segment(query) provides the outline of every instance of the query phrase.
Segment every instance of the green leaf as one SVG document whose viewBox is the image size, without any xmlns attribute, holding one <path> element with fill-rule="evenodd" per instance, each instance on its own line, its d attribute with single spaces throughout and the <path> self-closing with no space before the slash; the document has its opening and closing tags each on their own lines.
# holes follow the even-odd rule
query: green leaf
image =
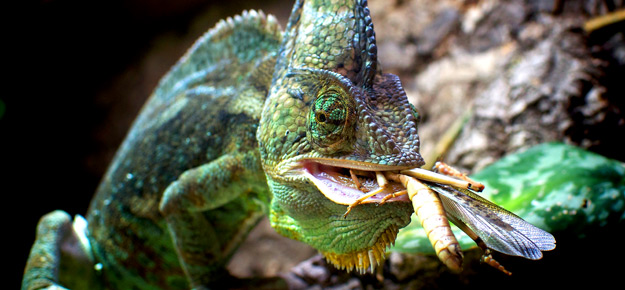
<svg viewBox="0 0 625 290">
<path fill-rule="evenodd" d="M 545 143 L 516 154 L 509 155 L 470 177 L 485 184 L 486 188 L 480 195 L 516 214 L 532 224 L 553 234 L 564 231 L 569 236 L 581 238 L 594 229 L 614 225 L 625 220 L 625 164 L 576 147 L 560 143 Z M 399 252 L 422 253 L 435 253 L 417 219 L 413 214 L 413 222 L 399 233 L 394 250 Z M 476 246 L 468 236 L 456 228 L 454 231 L 463 250 Z"/>
</svg>

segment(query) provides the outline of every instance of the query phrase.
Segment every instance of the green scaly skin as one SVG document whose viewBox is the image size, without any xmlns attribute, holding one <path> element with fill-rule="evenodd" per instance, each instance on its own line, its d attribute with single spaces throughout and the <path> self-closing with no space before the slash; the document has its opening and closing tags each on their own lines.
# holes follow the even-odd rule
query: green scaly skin
<svg viewBox="0 0 625 290">
<path fill-rule="evenodd" d="M 347 217 L 343 217 L 348 204 L 340 190 L 321 190 L 318 185 L 333 179 L 337 186 L 351 186 L 351 182 L 342 182 L 349 168 L 364 171 L 396 170 L 422 166 L 416 125 L 418 116 L 408 101 L 397 76 L 382 73 L 378 65 L 374 31 L 365 1 L 296 1 L 285 33 L 281 31 L 273 18 L 252 12 L 221 22 L 202 37 L 162 80 L 145 106 L 118 152 L 96 193 L 87 215 L 88 229 L 72 228 L 69 215 L 59 210 L 41 218 L 36 239 L 26 266 L 22 289 L 33 289 L 60 285 L 79 288 L 150 289 L 202 288 L 219 282 L 225 275 L 224 266 L 250 230 L 265 215 L 269 215 L 274 228 L 283 235 L 310 244 L 339 267 L 361 270 L 381 261 L 385 247 L 393 242 L 397 230 L 410 222 L 411 204 L 404 198 L 395 198 L 382 205 L 364 204 L 355 207 Z"/>
</svg>

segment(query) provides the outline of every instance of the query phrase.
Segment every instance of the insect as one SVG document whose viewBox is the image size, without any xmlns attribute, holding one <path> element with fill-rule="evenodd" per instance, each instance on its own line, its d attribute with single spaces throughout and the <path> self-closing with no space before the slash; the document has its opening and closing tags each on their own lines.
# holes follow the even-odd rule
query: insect
<svg viewBox="0 0 625 290">
<path fill-rule="evenodd" d="M 459 272 L 462 268 L 463 254 L 448 221 L 453 223 L 475 241 L 478 246 L 484 250 L 482 261 L 508 275 L 512 274 L 492 257 L 491 250 L 506 254 L 535 260 L 542 258 L 542 251 L 554 250 L 555 246 L 555 239 L 551 234 L 536 227 L 514 214 L 480 196 L 476 192 L 484 190 L 484 185 L 474 181 L 457 170 L 441 162 L 437 162 L 433 171 L 416 168 L 397 172 L 387 171 L 374 172 L 379 187 L 368 192 L 348 206 L 345 216 L 357 205 L 365 202 L 370 197 L 386 191 L 390 181 L 400 183 L 405 188 L 387 194 L 378 204 L 381 204 L 392 198 L 403 195 L 408 195 L 415 211 L 439 259 L 452 271 Z M 358 175 L 364 172 L 350 171 L 351 177 L 360 189 Z"/>
</svg>

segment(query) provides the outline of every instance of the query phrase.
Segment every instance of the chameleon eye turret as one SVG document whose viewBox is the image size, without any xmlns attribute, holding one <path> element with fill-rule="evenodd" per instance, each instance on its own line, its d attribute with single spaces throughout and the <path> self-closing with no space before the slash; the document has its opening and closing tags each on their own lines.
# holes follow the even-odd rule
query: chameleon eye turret
<svg viewBox="0 0 625 290">
<path fill-rule="evenodd" d="M 352 106 L 349 106 L 345 96 L 340 92 L 334 89 L 330 89 L 321 93 L 314 101 L 310 109 L 310 114 L 308 120 L 308 137 L 310 141 L 317 150 L 323 150 L 330 154 L 339 149 L 344 141 L 350 139 L 346 134 L 353 134 L 353 130 L 351 130 L 353 115 Z"/>
</svg>

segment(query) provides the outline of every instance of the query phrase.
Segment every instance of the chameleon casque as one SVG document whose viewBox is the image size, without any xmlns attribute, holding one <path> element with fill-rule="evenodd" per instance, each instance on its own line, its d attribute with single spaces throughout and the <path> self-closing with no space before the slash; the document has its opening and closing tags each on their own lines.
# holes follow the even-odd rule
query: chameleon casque
<svg viewBox="0 0 625 290">
<path fill-rule="evenodd" d="M 87 214 L 87 227 L 81 229 L 79 216 L 73 226 L 70 217 L 60 210 L 42 217 L 25 271 L 22 289 L 43 288 L 58 284 L 120 289 L 201 288 L 213 284 L 224 275 L 226 263 L 250 230 L 264 215 L 268 215 L 275 230 L 285 236 L 310 244 L 338 267 L 361 270 L 382 261 L 385 249 L 393 243 L 398 230 L 409 223 L 414 208 L 405 194 L 381 200 L 403 186 L 396 182 L 346 212 L 347 206 L 364 193 L 353 186 L 353 171 L 366 173 L 356 178 L 365 185 L 376 182 L 367 173 L 405 170 L 422 166 L 417 131 L 418 113 L 408 101 L 398 76 L 382 73 L 378 62 L 375 35 L 366 1 L 302 1 L 297 0 L 284 33 L 273 17 L 253 11 L 222 21 L 200 38 L 161 81 L 139 115 L 98 188 Z"/>
</svg>

